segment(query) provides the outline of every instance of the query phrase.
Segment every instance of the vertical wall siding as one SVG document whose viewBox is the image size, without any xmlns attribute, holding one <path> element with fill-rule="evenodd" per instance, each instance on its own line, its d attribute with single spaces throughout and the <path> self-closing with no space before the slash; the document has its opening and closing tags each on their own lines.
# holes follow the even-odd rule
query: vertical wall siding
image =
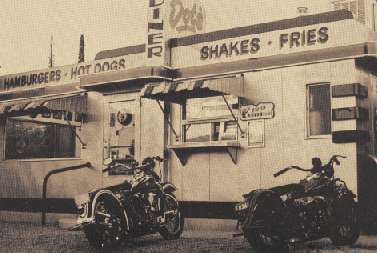
<svg viewBox="0 0 377 253">
<path fill-rule="evenodd" d="M 5 158 L 5 131 L 6 121 L 5 117 L 1 117 L 1 114 L 0 117 L 0 161 L 4 160 Z"/>
<path fill-rule="evenodd" d="M 341 154 L 348 157 L 342 164 L 341 169 L 336 171 L 336 175 L 345 180 L 352 190 L 357 191 L 356 143 L 334 144 L 330 135 L 320 138 L 307 138 L 306 133 L 306 90 L 308 84 L 327 82 L 333 85 L 358 81 L 353 60 L 347 60 L 328 63 L 322 63 L 245 73 L 245 91 L 255 105 L 261 102 L 272 102 L 275 106 L 275 118 L 265 120 L 265 147 L 255 148 L 247 147 L 247 143 L 241 142 L 242 147 L 239 151 L 239 160 L 237 164 L 232 163 L 229 156 L 226 152 L 204 152 L 191 154 L 186 165 L 182 166 L 176 157 L 172 154 L 171 171 L 172 178 L 179 190 L 179 199 L 185 201 L 237 201 L 242 198 L 242 194 L 257 188 L 268 188 L 273 186 L 297 182 L 306 175 L 298 172 L 288 173 L 278 178 L 274 178 L 272 174 L 280 169 L 292 165 L 296 165 L 306 168 L 311 168 L 311 157 L 320 157 L 325 163 L 333 154 Z M 180 110 L 174 106 L 173 114 L 174 126 L 179 130 L 180 122 Z M 246 122 L 241 122 L 241 128 L 245 127 Z M 331 106 L 338 106 L 335 102 Z"/>
</svg>

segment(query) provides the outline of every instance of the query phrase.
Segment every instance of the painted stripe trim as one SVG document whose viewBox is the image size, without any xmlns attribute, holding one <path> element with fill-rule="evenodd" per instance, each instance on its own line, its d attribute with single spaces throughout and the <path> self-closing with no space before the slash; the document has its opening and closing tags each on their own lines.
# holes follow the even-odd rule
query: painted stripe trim
<svg viewBox="0 0 377 253">
<path fill-rule="evenodd" d="M 119 48 L 111 50 L 104 50 L 97 53 L 95 57 L 95 60 L 107 59 L 108 58 L 113 58 L 126 55 L 143 53 L 146 52 L 146 44 L 141 44 L 139 45 L 131 46 Z"/>
<path fill-rule="evenodd" d="M 249 26 L 233 28 L 231 29 L 215 31 L 209 33 L 193 35 L 180 38 L 174 38 L 169 40 L 169 47 L 172 48 L 182 46 L 187 46 L 191 45 L 196 44 L 231 38 L 239 37 L 252 34 L 260 34 L 279 30 L 283 30 L 292 28 L 297 27 L 302 27 L 316 24 L 333 22 L 350 19 L 353 19 L 353 16 L 351 12 L 347 10 L 340 10 L 336 11 L 332 11 L 318 14 L 303 16 L 298 17 L 290 19 L 286 19 L 267 23 L 262 23 Z"/>
</svg>

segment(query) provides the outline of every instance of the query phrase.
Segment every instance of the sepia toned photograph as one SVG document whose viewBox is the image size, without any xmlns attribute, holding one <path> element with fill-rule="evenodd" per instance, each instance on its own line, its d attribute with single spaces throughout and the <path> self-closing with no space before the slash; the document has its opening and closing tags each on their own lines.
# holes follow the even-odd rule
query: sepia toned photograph
<svg viewBox="0 0 377 253">
<path fill-rule="evenodd" d="M 91 0 L 0 0 L 0 252 L 21 253 L 105 252 L 154 253 L 234 253 L 377 253 L 377 0 Z"/>
</svg>

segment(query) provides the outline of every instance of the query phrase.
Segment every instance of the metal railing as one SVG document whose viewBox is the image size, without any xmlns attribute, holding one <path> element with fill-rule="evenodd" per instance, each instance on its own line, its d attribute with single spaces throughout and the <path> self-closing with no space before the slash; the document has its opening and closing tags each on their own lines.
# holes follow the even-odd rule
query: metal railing
<svg viewBox="0 0 377 253">
<path fill-rule="evenodd" d="M 46 224 L 46 215 L 48 206 L 47 197 L 47 186 L 48 180 L 52 175 L 62 173 L 68 171 L 76 170 L 84 168 L 88 168 L 92 167 L 91 163 L 89 162 L 87 162 L 87 163 L 75 166 L 73 166 L 52 170 L 44 177 L 42 195 L 42 216 L 41 218 L 42 226 L 45 226 Z"/>
</svg>

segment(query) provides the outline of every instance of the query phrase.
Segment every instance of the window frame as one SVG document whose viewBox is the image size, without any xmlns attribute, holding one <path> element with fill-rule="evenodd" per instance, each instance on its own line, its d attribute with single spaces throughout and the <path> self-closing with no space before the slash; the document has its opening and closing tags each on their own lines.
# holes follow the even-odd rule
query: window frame
<svg viewBox="0 0 377 253">
<path fill-rule="evenodd" d="M 197 143 L 215 143 L 240 141 L 241 135 L 239 131 L 238 127 L 236 127 L 236 138 L 233 140 L 222 140 L 220 136 L 223 136 L 226 122 L 235 122 L 234 118 L 230 115 L 226 115 L 214 117 L 199 118 L 187 119 L 187 100 L 181 105 L 181 121 L 180 125 L 181 129 L 181 134 L 180 143 L 184 144 Z M 186 133 L 185 126 L 189 125 L 202 124 L 213 124 L 216 123 L 220 123 L 220 127 L 223 131 L 219 133 L 219 140 L 212 140 L 212 134 L 210 134 L 210 141 L 194 142 L 186 141 Z M 233 112 L 236 112 L 236 116 L 239 116 L 240 110 L 240 104 L 241 102 L 239 97 L 236 97 L 237 99 L 238 108 L 233 110 Z M 222 97 L 220 96 L 213 96 L 216 97 Z M 212 97 L 207 97 L 210 98 Z"/>
<path fill-rule="evenodd" d="M 73 140 L 73 156 L 67 157 L 36 157 L 14 158 L 7 158 L 7 124 L 8 120 L 16 121 L 21 122 L 25 122 L 44 125 L 53 125 L 55 129 L 54 130 L 54 137 L 56 140 L 56 126 L 73 127 L 75 132 L 80 131 L 81 127 L 81 123 L 75 123 L 67 124 L 69 123 L 60 122 L 57 120 L 49 121 L 45 120 L 41 120 L 41 121 L 25 117 L 19 117 L 13 118 L 6 118 L 4 125 L 4 142 L 3 146 L 4 152 L 4 156 L 2 160 L 7 161 L 29 161 L 60 160 L 64 160 L 81 159 L 80 156 L 81 152 L 79 150 L 81 149 L 80 144 L 77 140 L 76 134 L 72 132 Z"/>
<path fill-rule="evenodd" d="M 316 83 L 310 83 L 305 86 L 306 101 L 305 112 L 305 139 L 330 139 L 332 135 L 332 128 L 333 130 L 332 121 L 332 114 L 331 116 L 332 108 L 332 104 L 331 99 L 332 95 L 331 88 L 331 83 L 329 82 L 320 82 Z M 317 86 L 321 86 L 323 85 L 328 85 L 329 89 L 330 107 L 330 133 L 328 134 L 314 135 L 310 135 L 310 121 L 309 117 L 310 113 L 310 87 Z"/>
</svg>

